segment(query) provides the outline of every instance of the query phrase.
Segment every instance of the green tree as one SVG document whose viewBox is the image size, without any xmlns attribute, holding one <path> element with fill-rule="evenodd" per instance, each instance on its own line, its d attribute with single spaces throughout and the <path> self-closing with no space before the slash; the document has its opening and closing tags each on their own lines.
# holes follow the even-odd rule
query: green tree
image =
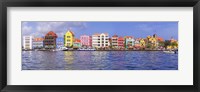
<svg viewBox="0 0 200 92">
<path fill-rule="evenodd" d="M 164 47 L 166 48 L 166 47 L 171 45 L 171 42 L 168 40 L 167 39 L 164 43 Z"/>
<path fill-rule="evenodd" d="M 152 46 L 149 42 L 146 47 L 148 48 L 152 48 Z"/>
<path fill-rule="evenodd" d="M 165 47 L 163 46 L 165 46 L 165 42 L 159 42 L 159 46 Z"/>
<path fill-rule="evenodd" d="M 179 45 L 175 42 L 173 42 L 172 41 L 171 46 L 177 46 Z"/>
</svg>

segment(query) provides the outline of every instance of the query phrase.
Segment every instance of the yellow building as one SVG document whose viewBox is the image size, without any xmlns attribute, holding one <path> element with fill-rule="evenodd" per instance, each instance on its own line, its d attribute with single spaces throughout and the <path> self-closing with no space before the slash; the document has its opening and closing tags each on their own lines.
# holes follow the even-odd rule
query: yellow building
<svg viewBox="0 0 200 92">
<path fill-rule="evenodd" d="M 143 39 L 140 40 L 140 45 L 141 47 L 145 47 L 145 40 Z"/>
<path fill-rule="evenodd" d="M 152 36 L 147 36 L 147 38 L 148 42 L 152 44 L 152 46 L 156 47 L 158 44 L 157 40 L 157 36 L 155 34 Z"/>
<path fill-rule="evenodd" d="M 64 36 L 64 46 L 68 47 L 72 47 L 73 46 L 74 38 L 74 33 L 70 30 L 68 30 Z"/>
</svg>

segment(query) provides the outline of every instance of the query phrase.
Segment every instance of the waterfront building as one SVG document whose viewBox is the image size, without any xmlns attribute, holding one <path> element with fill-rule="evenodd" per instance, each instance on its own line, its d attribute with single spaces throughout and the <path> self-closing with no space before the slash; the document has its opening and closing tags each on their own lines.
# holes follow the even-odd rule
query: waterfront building
<svg viewBox="0 0 200 92">
<path fill-rule="evenodd" d="M 55 49 L 56 47 L 56 42 L 57 34 L 52 31 L 49 31 L 45 36 L 43 43 L 44 41 L 44 47 L 47 49 Z"/>
<path fill-rule="evenodd" d="M 91 47 L 92 45 L 92 37 L 87 35 L 82 35 L 80 36 L 81 46 L 86 47 Z"/>
<path fill-rule="evenodd" d="M 155 34 L 152 36 L 147 36 L 147 43 L 151 45 L 153 47 L 157 47 L 158 46 L 157 35 Z"/>
<path fill-rule="evenodd" d="M 135 39 L 134 46 L 136 48 L 140 48 L 140 38 L 136 38 L 138 39 Z"/>
<path fill-rule="evenodd" d="M 172 42 L 170 43 L 177 42 L 177 40 L 175 40 L 172 36 L 170 40 L 168 41 Z"/>
<path fill-rule="evenodd" d="M 112 48 L 117 48 L 118 46 L 118 35 L 113 35 L 111 39 L 111 44 Z"/>
<path fill-rule="evenodd" d="M 157 37 L 158 45 L 158 49 L 164 49 L 165 43 L 164 44 L 164 39 L 160 37 Z"/>
<path fill-rule="evenodd" d="M 174 49 L 178 49 L 178 42 L 179 41 L 175 40 L 172 36 L 170 40 L 169 40 L 171 44 L 171 48 Z"/>
<path fill-rule="evenodd" d="M 56 40 L 56 48 L 60 48 L 64 46 L 64 38 L 60 37 L 59 36 Z"/>
<path fill-rule="evenodd" d="M 68 30 L 64 36 L 64 46 L 69 47 L 73 47 L 74 37 L 75 37 L 74 33 L 70 30 Z"/>
<path fill-rule="evenodd" d="M 34 38 L 33 41 L 33 48 L 35 49 L 39 49 L 43 48 L 44 44 L 43 45 L 44 38 Z"/>
<path fill-rule="evenodd" d="M 79 39 L 74 39 L 73 46 L 73 48 L 80 48 L 81 46 L 81 40 Z"/>
<path fill-rule="evenodd" d="M 100 48 L 104 48 L 109 46 L 109 40 L 108 33 L 102 33 L 100 34 L 96 34 L 92 35 L 92 47 Z"/>
<path fill-rule="evenodd" d="M 144 39 L 140 39 L 140 47 L 145 48 L 146 44 L 145 46 L 145 40 Z"/>
<path fill-rule="evenodd" d="M 157 41 L 160 42 L 164 42 L 164 39 L 160 37 L 157 37 Z"/>
<path fill-rule="evenodd" d="M 118 48 L 124 48 L 124 38 L 123 37 L 119 37 L 118 40 Z"/>
<path fill-rule="evenodd" d="M 100 35 L 96 33 L 97 34 L 92 35 L 92 47 L 96 47 L 96 48 L 100 46 Z"/>
<path fill-rule="evenodd" d="M 23 45 L 24 49 L 30 49 L 28 50 L 33 49 L 32 47 L 33 37 L 31 36 L 23 36 Z"/>
<path fill-rule="evenodd" d="M 128 48 L 132 48 L 134 45 L 134 41 L 135 41 L 132 36 L 126 36 L 124 37 L 125 41 L 125 47 Z"/>
</svg>

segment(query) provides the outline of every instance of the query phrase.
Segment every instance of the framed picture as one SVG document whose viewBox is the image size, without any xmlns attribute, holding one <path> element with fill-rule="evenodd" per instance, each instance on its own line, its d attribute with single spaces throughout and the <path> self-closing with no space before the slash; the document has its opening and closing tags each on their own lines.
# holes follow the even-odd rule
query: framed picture
<svg viewBox="0 0 200 92">
<path fill-rule="evenodd" d="M 199 32 L 199 8 L 200 10 L 199 0 L 192 1 L 188 0 L 179 1 L 179 0 L 164 1 L 150 0 L 124 0 L 126 1 L 118 0 L 113 1 L 109 0 L 97 1 L 87 0 L 83 1 L 79 0 L 49 0 L 45 1 L 37 0 L 32 1 L 16 0 L 2 1 L 0 5 L 1 9 L 0 13 L 2 17 L 0 22 L 1 38 L 0 44 L 1 52 L 1 66 L 0 70 L 1 76 L 0 80 L 1 86 L 1 91 L 16 92 L 47 91 L 47 90 L 56 91 L 96 91 L 100 90 L 105 91 L 122 91 L 145 92 L 150 91 L 155 92 L 190 92 L 199 91 L 199 60 L 198 56 Z"/>
</svg>

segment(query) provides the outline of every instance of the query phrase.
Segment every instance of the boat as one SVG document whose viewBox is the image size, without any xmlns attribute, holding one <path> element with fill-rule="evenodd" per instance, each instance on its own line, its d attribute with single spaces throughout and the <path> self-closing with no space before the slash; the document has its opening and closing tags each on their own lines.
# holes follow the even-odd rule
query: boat
<svg viewBox="0 0 200 92">
<path fill-rule="evenodd" d="M 61 51 L 68 51 L 68 48 L 66 47 L 62 47 L 58 49 Z"/>
</svg>

